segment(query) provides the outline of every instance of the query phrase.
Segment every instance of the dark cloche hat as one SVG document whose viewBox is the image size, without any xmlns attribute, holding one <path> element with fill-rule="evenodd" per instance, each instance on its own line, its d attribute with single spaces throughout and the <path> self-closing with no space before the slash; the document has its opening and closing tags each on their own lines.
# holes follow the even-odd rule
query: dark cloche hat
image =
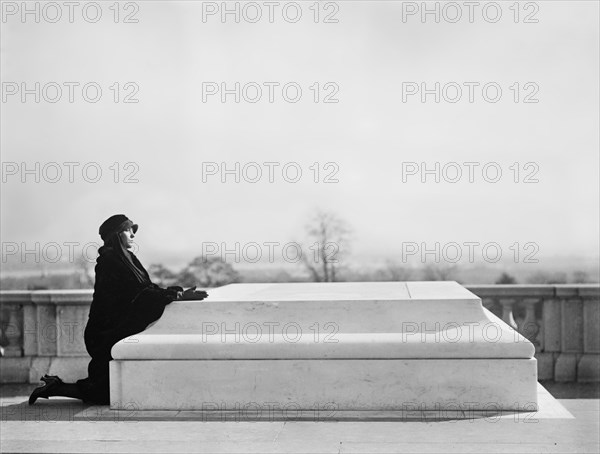
<svg viewBox="0 0 600 454">
<path fill-rule="evenodd" d="M 132 228 L 134 233 L 136 233 L 138 229 L 138 225 L 134 223 L 123 214 L 117 214 L 110 217 L 102 223 L 99 229 L 99 233 L 102 239 L 105 240 L 111 236 L 112 234 L 120 232 L 129 228 Z"/>
</svg>

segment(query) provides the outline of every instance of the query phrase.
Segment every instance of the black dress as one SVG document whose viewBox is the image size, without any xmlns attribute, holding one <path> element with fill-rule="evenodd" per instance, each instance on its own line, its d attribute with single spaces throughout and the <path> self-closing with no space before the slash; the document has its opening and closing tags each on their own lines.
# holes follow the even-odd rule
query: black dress
<svg viewBox="0 0 600 454">
<path fill-rule="evenodd" d="M 111 349 L 118 341 L 142 331 L 151 323 L 159 319 L 163 313 L 166 305 L 176 299 L 178 287 L 164 289 L 152 283 L 147 272 L 134 254 L 130 253 L 133 264 L 146 275 L 147 282 L 139 282 L 135 275 L 123 262 L 116 251 L 110 248 L 103 249 L 95 267 L 95 281 L 94 292 L 88 320 L 84 333 L 84 337 L 86 348 L 91 357 L 88 369 L 88 378 L 76 381 L 85 403 L 106 405 L 110 403 L 109 390 L 109 361 L 112 360 Z"/>
</svg>

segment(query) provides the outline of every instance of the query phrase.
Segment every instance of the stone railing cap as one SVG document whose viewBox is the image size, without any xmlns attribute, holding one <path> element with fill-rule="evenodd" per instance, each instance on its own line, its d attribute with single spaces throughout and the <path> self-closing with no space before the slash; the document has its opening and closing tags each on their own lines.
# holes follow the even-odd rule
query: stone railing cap
<svg viewBox="0 0 600 454">
<path fill-rule="evenodd" d="M 4 290 L 0 291 L 0 303 L 5 304 L 67 304 L 71 305 L 75 304 L 90 304 L 93 298 L 93 290 L 89 289 L 62 289 L 60 290 L 36 290 L 32 291 L 26 290 Z"/>
<path fill-rule="evenodd" d="M 464 287 L 481 297 L 550 297 L 554 296 L 554 285 L 533 285 L 519 284 L 499 285 L 467 285 Z"/>
<path fill-rule="evenodd" d="M 90 304 L 93 298 L 93 290 L 46 290 L 34 291 L 31 296 L 33 303 L 38 304 Z"/>
<path fill-rule="evenodd" d="M 565 297 L 588 296 L 600 296 L 600 284 L 558 284 L 554 286 L 557 297 Z"/>
<path fill-rule="evenodd" d="M 10 304 L 8 303 L 16 304 L 25 304 L 32 303 L 31 298 L 32 291 L 22 290 L 2 290 L 0 293 L 0 304 Z"/>
<path fill-rule="evenodd" d="M 600 284 L 594 283 L 590 284 L 563 284 L 541 285 L 512 284 L 506 285 L 465 285 L 465 288 L 474 293 L 477 297 L 484 298 L 526 298 L 577 297 L 600 298 Z M 58 290 L 0 290 L 0 304 L 90 304 L 93 297 L 93 289 L 60 289 Z"/>
</svg>

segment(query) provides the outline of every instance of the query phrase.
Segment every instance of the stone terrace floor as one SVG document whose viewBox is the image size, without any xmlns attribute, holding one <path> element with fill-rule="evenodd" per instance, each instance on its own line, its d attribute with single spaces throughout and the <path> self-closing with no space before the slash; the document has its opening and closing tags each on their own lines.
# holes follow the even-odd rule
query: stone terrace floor
<svg viewBox="0 0 600 454">
<path fill-rule="evenodd" d="M 72 399 L 52 398 L 48 400 L 41 399 L 33 406 L 27 406 L 27 397 L 35 385 L 5 385 L 0 388 L 1 419 L 0 452 L 107 453 L 193 453 L 391 453 L 395 452 L 428 453 L 600 453 L 598 385 L 568 385 L 545 383 L 538 390 L 540 409 L 537 413 L 484 414 L 480 413 L 443 414 L 417 411 L 397 412 L 336 412 L 336 420 L 315 421 L 315 415 L 263 414 L 256 418 L 256 413 L 215 412 L 211 413 L 176 411 L 112 411 L 106 406 L 89 406 Z"/>
</svg>

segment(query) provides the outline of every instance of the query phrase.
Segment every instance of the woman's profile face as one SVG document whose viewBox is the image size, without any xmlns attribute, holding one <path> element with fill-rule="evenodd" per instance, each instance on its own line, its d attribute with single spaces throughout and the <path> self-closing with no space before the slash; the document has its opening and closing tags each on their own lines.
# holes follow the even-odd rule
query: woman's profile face
<svg viewBox="0 0 600 454">
<path fill-rule="evenodd" d="M 128 229 L 120 232 L 119 234 L 120 240 L 124 246 L 128 249 L 131 249 L 133 245 L 134 231 L 130 228 Z"/>
</svg>

